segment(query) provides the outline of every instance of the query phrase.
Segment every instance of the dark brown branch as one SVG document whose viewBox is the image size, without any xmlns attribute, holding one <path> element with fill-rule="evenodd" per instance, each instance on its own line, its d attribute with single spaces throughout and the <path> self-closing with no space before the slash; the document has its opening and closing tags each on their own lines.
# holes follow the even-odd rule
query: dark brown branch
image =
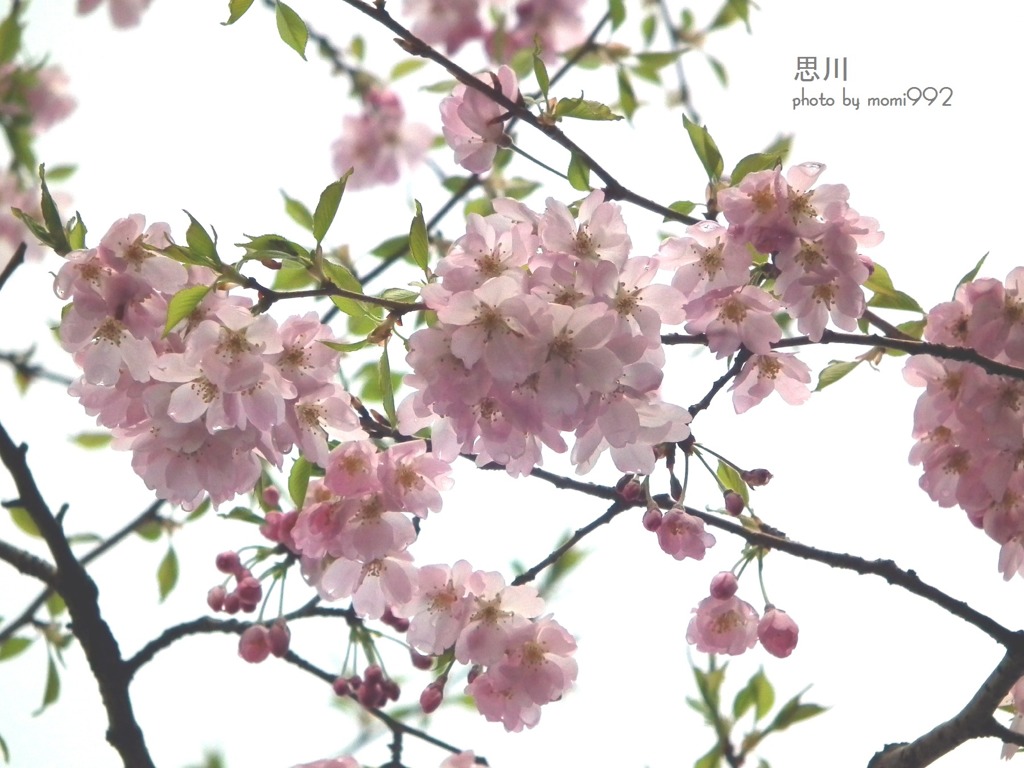
<svg viewBox="0 0 1024 768">
<path fill-rule="evenodd" d="M 30 356 L 34 350 L 29 350 L 23 353 L 0 352 L 0 361 L 11 365 L 15 372 L 26 380 L 41 379 L 66 386 L 70 386 L 73 380 L 67 376 L 47 370 L 41 366 L 29 363 Z"/>
<path fill-rule="evenodd" d="M 5 561 L 24 574 L 38 579 L 51 586 L 56 580 L 56 571 L 53 566 L 35 555 L 12 545 L 0 539 L 0 561 Z M 0 645 L 4 640 L 0 638 Z"/>
<path fill-rule="evenodd" d="M 393 313 L 398 314 L 424 310 L 428 308 L 426 304 L 394 301 L 343 289 L 332 284 L 327 284 L 317 289 L 300 290 L 283 292 L 264 286 L 255 279 L 250 277 L 244 282 L 243 287 L 254 290 L 259 292 L 261 305 L 265 308 L 276 301 L 288 299 L 334 296 L 345 298 L 367 304 L 383 307 Z"/>
<path fill-rule="evenodd" d="M 698 402 L 688 407 L 691 417 L 703 410 L 709 407 L 714 398 L 728 382 L 737 375 L 742 367 L 751 356 L 750 352 L 744 348 L 741 348 L 734 361 L 725 374 L 714 382 L 706 395 Z"/>
<path fill-rule="evenodd" d="M 98 588 L 72 551 L 60 524 L 43 499 L 25 459 L 27 446 L 16 446 L 4 428 L 0 424 L 0 457 L 15 481 L 22 504 L 37 527 L 53 556 L 57 572 L 55 586 L 67 605 L 72 621 L 73 632 L 80 642 L 90 667 L 97 681 L 108 718 L 107 741 L 118 751 L 126 768 L 154 768 L 142 731 L 135 718 L 128 690 L 129 681 L 117 642 L 101 614 L 98 603 Z"/>
<path fill-rule="evenodd" d="M 528 583 L 537 577 L 541 571 L 555 563 L 582 539 L 597 528 L 612 521 L 616 516 L 630 507 L 619 501 L 611 505 L 606 512 L 585 526 L 575 531 L 573 535 L 541 561 L 532 567 L 515 577 L 512 582 L 513 587 Z"/>
<path fill-rule="evenodd" d="M 92 549 L 81 558 L 80 562 L 83 566 L 87 565 L 121 542 L 125 538 L 145 523 L 158 518 L 158 512 L 165 502 L 161 500 L 156 500 L 148 508 L 126 525 Z M 54 593 L 52 588 L 43 591 L 27 606 L 19 616 L 8 623 L 0 632 L 0 645 L 19 629 L 32 621 L 35 615 L 51 597 Z"/>
<path fill-rule="evenodd" d="M 1005 730 L 994 721 L 993 715 L 1008 691 L 1024 673 L 1024 654 L 1019 646 L 1006 654 L 965 707 L 956 715 L 910 743 L 888 745 L 868 762 L 868 768 L 917 768 L 928 765 L 971 739 L 987 736 L 1006 736 Z M 1014 738 L 1013 743 L 1020 743 L 1019 738 Z"/>
<path fill-rule="evenodd" d="M 24 263 L 25 256 L 27 249 L 27 244 L 23 241 L 17 248 L 11 259 L 0 273 L 0 289 L 2 289 L 11 276 L 18 267 Z"/>
</svg>

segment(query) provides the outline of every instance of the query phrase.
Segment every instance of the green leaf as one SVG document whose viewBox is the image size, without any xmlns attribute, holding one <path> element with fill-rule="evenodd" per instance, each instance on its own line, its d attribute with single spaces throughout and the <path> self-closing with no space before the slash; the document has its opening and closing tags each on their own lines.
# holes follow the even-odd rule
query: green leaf
<svg viewBox="0 0 1024 768">
<path fill-rule="evenodd" d="M 708 63 L 722 87 L 728 87 L 728 78 L 726 68 L 717 58 L 707 55 L 706 57 Z"/>
<path fill-rule="evenodd" d="M 8 511 L 15 525 L 25 533 L 33 537 L 42 538 L 38 528 L 25 508 L 18 506 L 8 507 Z"/>
<path fill-rule="evenodd" d="M 688 215 L 695 209 L 696 205 L 695 203 L 687 201 L 676 201 L 669 206 L 670 209 L 682 215 Z M 667 221 L 672 220 L 668 217 L 664 217 L 663 221 Z"/>
<path fill-rule="evenodd" d="M 395 81 L 422 68 L 427 63 L 425 58 L 411 58 L 399 62 L 393 66 L 389 76 L 389 80 Z"/>
<path fill-rule="evenodd" d="M 579 98 L 560 99 L 555 106 L 554 114 L 557 120 L 566 117 L 589 120 L 607 121 L 621 120 L 622 116 L 616 114 L 606 105 L 601 102 Z"/>
<path fill-rule="evenodd" d="M 178 559 L 173 546 L 169 546 L 167 551 L 158 568 L 157 575 L 160 602 L 163 602 L 177 584 L 179 573 L 179 568 Z"/>
<path fill-rule="evenodd" d="M 636 111 L 638 105 L 636 97 L 627 72 L 624 68 L 619 67 L 617 76 L 619 96 L 619 104 L 626 118 L 631 120 Z"/>
<path fill-rule="evenodd" d="M 276 272 L 272 286 L 273 290 L 288 291 L 302 289 L 315 283 L 314 279 L 309 273 L 306 268 L 286 265 Z"/>
<path fill-rule="evenodd" d="M 222 22 L 222 25 L 229 25 L 235 23 L 251 6 L 254 0 L 229 0 L 229 18 L 226 22 Z"/>
<path fill-rule="evenodd" d="M 63 614 L 66 610 L 66 604 L 60 594 L 55 592 L 46 600 L 46 608 L 50 616 L 54 618 Z"/>
<path fill-rule="evenodd" d="M 51 655 L 48 660 L 47 675 L 42 705 L 33 714 L 38 715 L 59 698 L 60 690 L 60 681 L 58 671 L 54 660 Z"/>
<path fill-rule="evenodd" d="M 749 505 L 749 490 L 746 484 L 742 479 L 736 469 L 720 460 L 719 461 L 716 475 L 726 489 L 734 491 L 742 497 L 745 505 Z"/>
<path fill-rule="evenodd" d="M 312 471 L 312 463 L 300 455 L 294 462 L 291 470 L 289 474 L 288 483 L 289 494 L 297 510 L 303 507 Z"/>
<path fill-rule="evenodd" d="M 573 188 L 581 191 L 590 192 L 590 169 L 588 164 L 577 154 L 573 152 L 567 172 L 568 179 Z"/>
<path fill-rule="evenodd" d="M 223 519 L 236 520 L 252 524 L 261 525 L 265 523 L 264 519 L 256 515 L 247 507 L 238 506 L 226 513 L 219 513 L 217 516 Z"/>
<path fill-rule="evenodd" d="M 623 0 L 609 0 L 609 13 L 613 31 L 618 29 L 625 20 L 626 16 L 626 12 Z"/>
<path fill-rule="evenodd" d="M 724 168 L 723 160 L 717 146 L 707 130 L 706 126 L 698 126 L 683 115 L 683 122 L 695 151 L 711 181 L 716 182 L 720 179 Z"/>
<path fill-rule="evenodd" d="M 313 231 L 313 216 L 305 205 L 299 201 L 291 197 L 281 189 L 281 193 L 285 201 L 285 211 L 294 221 L 305 229 L 312 233 Z"/>
<path fill-rule="evenodd" d="M 918 302 L 904 292 L 895 289 L 887 270 L 879 264 L 875 264 L 871 275 L 864 285 L 876 294 L 866 303 L 872 307 L 896 309 L 924 313 Z"/>
<path fill-rule="evenodd" d="M 177 324 L 191 315 L 210 291 L 210 286 L 197 285 L 182 289 L 175 294 L 168 303 L 168 314 L 163 335 L 165 338 Z"/>
<path fill-rule="evenodd" d="M 39 169 L 39 174 L 41 186 L 41 209 L 43 217 L 53 248 L 59 255 L 63 256 L 70 252 L 71 248 L 66 235 L 60 214 L 47 186 L 45 175 L 45 165 L 40 164 Z"/>
<path fill-rule="evenodd" d="M 12 207 L 11 211 L 19 220 L 23 222 L 37 240 L 51 248 L 55 247 L 45 226 L 19 208 Z"/>
<path fill-rule="evenodd" d="M 781 163 L 781 159 L 778 153 L 754 153 L 746 156 L 738 162 L 730 175 L 730 184 L 735 187 L 739 185 L 743 178 L 750 173 L 773 169 Z"/>
<path fill-rule="evenodd" d="M 189 513 L 185 519 L 185 522 L 191 522 L 200 518 L 208 512 L 211 507 L 211 500 L 208 495 L 196 508 Z"/>
<path fill-rule="evenodd" d="M 426 273 L 429 261 L 429 240 L 420 202 L 415 200 L 415 215 L 410 225 L 409 244 L 409 250 L 414 262 Z"/>
<path fill-rule="evenodd" d="M 748 34 L 751 30 L 749 20 L 749 0 L 727 0 L 709 27 L 709 31 L 722 28 L 727 26 L 738 20 L 742 20 L 745 24 Z"/>
<path fill-rule="evenodd" d="M 641 32 L 645 45 L 649 46 L 652 42 L 657 29 L 657 19 L 653 14 L 645 17 L 641 24 Z"/>
<path fill-rule="evenodd" d="M 18 6 L 12 6 L 12 12 L 0 25 L 0 63 L 12 62 L 20 49 L 23 26 L 18 19 Z"/>
<path fill-rule="evenodd" d="M 0 755 L 2 755 L 5 763 L 10 763 L 10 754 L 6 743 L 2 736 L 0 736 Z"/>
<path fill-rule="evenodd" d="M 823 369 L 819 375 L 819 381 L 814 391 L 820 391 L 836 382 L 847 375 L 859 365 L 861 361 L 833 361 Z"/>
<path fill-rule="evenodd" d="M 90 449 L 106 447 L 112 440 L 112 434 L 108 432 L 82 432 L 70 438 L 72 442 L 84 448 Z"/>
<path fill-rule="evenodd" d="M 304 22 L 295 11 L 284 3 L 279 0 L 276 4 L 276 18 L 278 31 L 282 40 L 293 49 L 305 60 L 305 49 L 308 39 L 308 30 Z"/>
<path fill-rule="evenodd" d="M 681 49 L 680 50 L 664 52 L 641 52 L 636 55 L 637 61 L 642 68 L 649 71 L 656 71 L 662 69 L 678 60 L 686 50 Z"/>
<path fill-rule="evenodd" d="M 338 288 L 362 295 L 362 286 L 352 273 L 346 267 L 325 260 L 321 265 L 325 276 Z M 339 296 L 330 296 L 331 300 L 339 310 L 352 317 L 363 317 L 370 314 L 376 317 L 380 317 L 380 309 L 376 306 L 371 307 L 355 299 Z"/>
<path fill-rule="evenodd" d="M 826 711 L 826 708 L 819 705 L 799 703 L 802 692 L 785 703 L 765 731 L 781 731 L 796 723 L 816 716 Z"/>
<path fill-rule="evenodd" d="M 397 257 L 407 252 L 409 248 L 409 238 L 405 235 L 400 235 L 387 239 L 371 250 L 371 254 L 383 259 L 388 259 Z"/>
<path fill-rule="evenodd" d="M 980 271 L 990 252 L 986 252 L 980 259 L 971 271 L 964 275 L 958 282 L 956 287 L 957 289 L 961 286 L 974 280 Z M 954 292 L 954 299 L 955 297 L 955 290 Z"/>
<path fill-rule="evenodd" d="M 549 75 L 545 64 L 540 55 L 539 45 L 534 51 L 533 56 L 533 66 L 535 75 L 544 100 L 547 101 L 550 82 Z"/>
<path fill-rule="evenodd" d="M 720 744 L 716 744 L 709 752 L 704 755 L 694 764 L 694 768 L 717 768 L 721 765 L 722 749 Z"/>
<path fill-rule="evenodd" d="M 219 266 L 221 262 L 216 250 L 216 244 L 200 223 L 187 211 L 184 211 L 191 221 L 186 233 L 186 240 L 193 256 L 201 260 L 209 266 L 214 267 Z"/>
<path fill-rule="evenodd" d="M 24 651 L 32 644 L 33 640 L 25 637 L 12 637 L 0 645 L 0 661 L 2 661 L 13 658 L 20 654 Z"/>
<path fill-rule="evenodd" d="M 235 243 L 246 250 L 246 258 L 277 258 L 304 266 L 308 266 L 312 264 L 309 251 L 293 241 L 275 234 L 267 234 L 254 237 L 247 235 L 250 241 L 243 243 Z"/>
<path fill-rule="evenodd" d="M 164 529 L 160 522 L 153 520 L 147 520 L 137 526 L 133 531 L 142 538 L 148 541 L 155 541 L 159 539 L 163 533 Z"/>
<path fill-rule="evenodd" d="M 385 345 L 382 352 L 378 367 L 378 380 L 382 396 L 382 401 L 387 417 L 392 425 L 397 425 L 397 417 L 396 413 L 393 383 L 388 354 L 387 346 Z"/>
<path fill-rule="evenodd" d="M 76 211 L 75 215 L 70 221 L 66 229 L 66 233 L 70 247 L 74 250 L 80 250 L 85 248 L 85 237 L 87 233 L 87 229 L 81 217 L 80 213 Z"/>
<path fill-rule="evenodd" d="M 760 669 L 751 679 L 749 683 L 754 692 L 755 708 L 755 716 L 757 721 L 766 716 L 774 704 L 775 698 L 774 689 L 764 673 L 763 669 Z"/>
<path fill-rule="evenodd" d="M 337 213 L 348 179 L 352 172 L 350 168 L 339 180 L 327 186 L 321 194 L 315 211 L 313 215 L 313 227 L 312 232 L 318 244 L 322 241 L 330 227 Z"/>
</svg>

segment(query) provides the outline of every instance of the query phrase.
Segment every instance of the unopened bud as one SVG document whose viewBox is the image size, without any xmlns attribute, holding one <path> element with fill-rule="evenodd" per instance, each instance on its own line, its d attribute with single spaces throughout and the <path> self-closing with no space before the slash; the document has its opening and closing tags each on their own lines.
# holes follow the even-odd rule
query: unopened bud
<svg viewBox="0 0 1024 768">
<path fill-rule="evenodd" d="M 751 487 L 758 487 L 767 485 L 773 476 L 767 469 L 759 468 L 740 472 L 740 476 L 747 485 Z"/>
<path fill-rule="evenodd" d="M 642 522 L 646 530 L 653 532 L 657 530 L 661 524 L 663 516 L 661 510 L 657 507 L 652 506 L 647 509 L 642 518 Z"/>
<path fill-rule="evenodd" d="M 420 698 L 420 706 L 424 713 L 429 714 L 437 710 L 443 700 L 444 694 L 444 684 L 443 678 L 429 684 L 422 692 Z"/>
<path fill-rule="evenodd" d="M 215 586 L 209 590 L 207 597 L 207 603 L 211 610 L 218 612 L 224 609 L 225 601 L 227 594 L 226 590 L 224 586 Z"/>
<path fill-rule="evenodd" d="M 729 571 L 717 573 L 711 581 L 710 594 L 714 598 L 723 600 L 732 597 L 736 592 L 738 588 L 738 582 L 734 574 Z"/>
<path fill-rule="evenodd" d="M 242 568 L 240 560 L 237 552 L 231 551 L 220 552 L 216 557 L 216 568 L 223 573 L 233 575 L 238 573 Z"/>
<path fill-rule="evenodd" d="M 433 658 L 416 652 L 417 651 L 410 651 L 412 665 L 417 669 L 422 670 L 429 670 L 433 665 Z"/>
<path fill-rule="evenodd" d="M 269 636 L 268 640 L 271 653 L 276 657 L 282 657 L 287 653 L 290 643 L 290 630 L 284 619 L 277 619 L 269 629 Z"/>
<path fill-rule="evenodd" d="M 262 625 L 253 625 L 246 629 L 241 636 L 239 644 L 239 655 L 246 661 L 250 663 L 259 663 L 265 660 L 270 654 L 269 633 L 266 627 Z"/>
<path fill-rule="evenodd" d="M 348 696 L 352 690 L 348 680 L 343 677 L 338 677 L 333 682 L 332 687 L 335 694 L 340 697 Z"/>
<path fill-rule="evenodd" d="M 725 491 L 724 498 L 725 510 L 734 517 L 739 515 L 743 512 L 745 505 L 742 496 L 734 491 Z"/>
</svg>

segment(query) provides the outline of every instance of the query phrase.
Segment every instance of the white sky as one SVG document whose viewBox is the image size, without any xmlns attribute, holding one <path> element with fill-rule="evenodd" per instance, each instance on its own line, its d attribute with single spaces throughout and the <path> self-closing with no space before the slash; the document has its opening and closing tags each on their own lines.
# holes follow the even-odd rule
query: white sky
<svg viewBox="0 0 1024 768">
<path fill-rule="evenodd" d="M 984 274 L 1000 278 L 1021 261 L 1016 239 L 1021 172 L 1014 80 L 1023 10 L 996 0 L 975 3 L 789 0 L 754 13 L 752 37 L 737 29 L 711 39 L 709 50 L 729 67 L 731 86 L 722 91 L 698 57 L 684 57 L 699 110 L 730 165 L 784 131 L 797 133 L 792 160 L 826 162 L 824 182 L 848 184 L 854 208 L 880 220 L 887 239 L 869 254 L 926 308 L 947 299 L 960 276 L 990 250 Z M 73 15 L 73 0 L 37 0 L 31 12 L 27 46 L 68 70 L 79 109 L 39 143 L 40 158 L 51 165 L 76 162 L 80 169 L 67 187 L 96 240 L 115 219 L 136 211 L 185 232 L 184 207 L 232 244 L 248 233 L 301 234 L 283 214 L 279 188 L 310 203 L 332 177 L 329 149 L 351 104 L 315 54 L 306 64 L 277 39 L 273 17 L 258 4 L 236 27 L 222 28 L 226 2 L 157 0 L 136 31 L 111 31 L 104 9 L 83 20 Z M 939 510 L 917 486 L 918 471 L 906 464 L 916 392 L 902 383 L 900 360 L 888 360 L 879 373 L 864 369 L 797 409 L 770 400 L 740 418 L 724 396 L 694 424 L 699 438 L 743 464 L 771 468 L 776 479 L 754 499 L 759 515 L 798 541 L 870 557 L 888 557 L 1011 627 L 1022 626 L 1022 582 L 1003 583 L 996 570 L 997 548 L 956 510 Z M 473 713 L 444 713 L 431 729 L 439 737 L 487 756 L 496 767 L 555 764 L 568 757 L 578 764 L 664 767 L 690 764 L 712 745 L 711 733 L 683 701 L 696 693 L 687 666 L 686 623 L 714 573 L 736 561 L 740 547 L 723 535 L 704 563 L 672 561 L 635 519 L 624 516 L 586 541 L 591 556 L 550 605 L 557 618 L 580 639 L 578 688 L 562 702 L 547 706 L 536 730 L 512 736 Z M 814 722 L 768 740 L 761 754 L 774 765 L 863 765 L 885 743 L 913 739 L 960 709 L 1002 655 L 992 641 L 937 609 L 883 583 L 774 555 L 766 564 L 769 592 L 801 625 L 801 643 L 791 658 L 779 661 L 756 649 L 730 663 L 731 693 L 762 664 L 783 699 L 814 683 L 806 699 L 833 708 Z M 229 767 L 274 768 L 338 753 L 353 733 L 321 684 L 274 660 L 253 669 L 236 658 L 234 636 L 186 639 L 140 672 L 131 693 L 157 765 L 184 766 L 199 760 L 205 748 L 223 748 Z M 467 558 L 477 567 L 505 570 L 513 557 L 531 564 L 544 556 L 559 534 L 599 516 L 601 506 L 531 481 L 464 472 L 414 551 L 419 563 Z M 94 427 L 75 402 L 42 383 L 21 400 L 0 373 L 0 419 L 16 440 L 26 440 L 42 490 L 54 508 L 69 501 L 68 527 L 107 534 L 138 513 L 152 498 L 121 455 L 87 453 L 68 445 L 65 436 Z M 18 768 L 71 764 L 101 768 L 118 764 L 103 738 L 105 725 L 94 683 L 78 650 L 70 651 L 61 702 L 36 719 L 29 717 L 42 697 L 45 656 L 40 643 L 14 663 L 0 664 L 0 728 Z M 105 615 L 129 655 L 165 626 L 203 614 L 215 551 L 250 543 L 245 526 L 211 518 L 174 536 L 182 561 L 182 584 L 158 610 L 154 572 L 165 545 L 133 541 L 95 565 Z M 677 117 L 642 111 L 635 124 L 564 126 L 628 185 L 656 200 L 700 199 L 702 174 Z M 47 338 L 46 324 L 59 316 L 47 273 L 60 265 L 55 258 L 20 269 L 0 297 L 0 350 L 40 344 L 40 359 L 67 373 L 72 364 Z M 431 174 L 426 168 L 389 190 L 347 196 L 331 235 L 357 253 L 408 227 L 407 198 L 418 197 L 432 210 Z M 861 109 L 792 110 L 796 56 L 847 57 L 847 93 L 861 97 Z M 295 1 L 295 9 L 342 44 L 358 30 L 381 59 L 392 56 L 391 38 L 342 5 Z M 719 370 L 677 348 L 664 392 L 684 406 L 699 399 Z M 319 620 L 293 626 L 294 648 L 329 669 L 341 661 L 344 629 Z M 927 86 L 953 88 L 952 107 L 866 108 L 866 98 Z M 967 746 L 936 764 L 948 768 L 997 764 L 999 744 L 988 741 Z M 0 615 L 14 615 L 36 590 L 2 566 Z M 629 213 L 636 252 L 652 251 L 663 229 L 656 216 Z M 444 755 L 408 740 L 408 765 L 435 767 Z M 420 94 L 409 111 L 436 126 L 436 95 Z M 805 356 L 813 367 L 863 351 L 833 347 Z M 524 132 L 522 143 L 563 167 L 567 159 Z M 362 754 L 368 765 L 388 760 L 382 741 Z M 755 579 L 743 579 L 740 594 L 760 608 Z M 569 201 L 577 195 L 556 179 L 547 193 Z M 405 689 L 411 701 L 429 678 L 418 672 Z M 562 94 L 600 96 L 585 79 Z M 445 78 L 430 66 L 417 75 L 420 85 Z M 716 503 L 708 485 L 689 500 Z M 718 4 L 694 2 L 699 21 Z M 0 518 L 0 538 L 14 539 L 9 522 Z M 0 498 L 14 495 L 3 477 Z"/>
</svg>

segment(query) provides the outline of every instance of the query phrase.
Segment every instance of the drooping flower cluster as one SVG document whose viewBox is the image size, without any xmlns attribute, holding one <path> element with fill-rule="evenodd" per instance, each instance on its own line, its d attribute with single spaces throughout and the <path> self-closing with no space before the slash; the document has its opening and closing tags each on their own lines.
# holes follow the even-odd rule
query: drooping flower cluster
<svg viewBox="0 0 1024 768">
<path fill-rule="evenodd" d="M 784 176 L 780 169 L 750 173 L 736 186 L 719 191 L 718 202 L 729 226 L 708 221 L 689 226 L 687 237 L 666 239 L 658 254 L 664 266 L 677 268 L 672 283 L 686 298 L 686 331 L 706 334 L 709 348 L 721 357 L 736 353 L 741 346 L 753 353 L 732 386 L 738 413 L 748 409 L 776 390 L 792 405 L 807 400 L 809 369 L 793 355 L 773 352 L 771 345 L 780 340 L 782 331 L 773 315 L 784 310 L 796 319 L 798 330 L 819 342 L 829 319 L 843 330 L 853 330 L 866 305 L 861 286 L 870 274 L 869 262 L 857 249 L 877 244 L 883 238 L 875 220 L 862 217 L 848 205 L 849 190 L 843 185 L 826 185 L 810 188 L 825 167 L 817 163 L 806 163 L 790 168 Z M 772 281 L 760 287 L 750 284 L 751 269 L 757 263 L 771 268 Z"/>
<path fill-rule="evenodd" d="M 961 506 L 971 522 L 1000 544 L 999 568 L 1005 579 L 1024 572 L 1024 382 L 1019 378 L 991 375 L 975 364 L 919 355 L 908 360 L 903 374 L 910 384 L 926 388 L 915 409 L 913 437 L 918 441 L 910 453 L 911 464 L 922 464 L 921 487 L 942 507 Z M 1002 282 L 987 277 L 958 287 L 954 300 L 937 306 L 929 312 L 924 336 L 928 341 L 950 346 L 971 348 L 986 358 L 1024 369 L 1024 268 L 1016 268 Z"/>
<path fill-rule="evenodd" d="M 400 428 L 409 435 L 429 423 L 433 428 L 434 450 L 447 459 L 461 452 L 475 454 L 480 465 L 496 461 L 514 475 L 526 473 L 541 462 L 541 445 L 562 453 L 568 449 L 561 433 L 575 431 L 572 459 L 582 473 L 607 449 L 621 471 L 650 474 L 655 463 L 654 445 L 686 438 L 690 416 L 685 409 L 662 402 L 657 393 L 662 379 L 661 325 L 681 321 L 682 298 L 676 289 L 653 282 L 659 267 L 658 259 L 630 256 L 630 240 L 619 210 L 597 190 L 581 203 L 577 217 L 553 198 L 542 215 L 510 200 L 495 200 L 496 213 L 486 217 L 470 215 L 467 234 L 458 239 L 436 269 L 441 281 L 425 286 L 421 294 L 440 322 L 410 336 L 408 360 L 414 372 L 406 381 L 417 391 L 399 407 Z"/>
<path fill-rule="evenodd" d="M 769 653 L 781 658 L 788 657 L 796 646 L 798 638 L 797 624 L 784 612 L 768 605 L 764 617 L 759 619 L 757 612 L 751 605 L 737 597 L 738 581 L 732 572 L 721 572 L 712 579 L 709 596 L 703 599 L 693 611 L 694 615 L 687 629 L 686 639 L 702 652 L 738 655 L 751 648 L 759 641 Z"/>
<path fill-rule="evenodd" d="M 303 573 L 325 600 L 349 598 L 358 614 L 373 619 L 390 616 L 393 627 L 404 618 L 410 647 L 423 654 L 437 656 L 452 648 L 457 661 L 475 667 L 467 690 L 487 719 L 502 722 L 508 730 L 517 731 L 537 723 L 542 705 L 559 699 L 576 678 L 575 641 L 558 623 L 543 614 L 544 603 L 531 586 L 508 586 L 499 573 L 474 571 L 465 560 L 450 565 L 415 566 L 407 549 L 417 536 L 411 515 L 422 517 L 440 507 L 439 491 L 448 485 L 448 465 L 426 452 L 424 442 L 400 443 L 380 453 L 372 442 L 344 442 L 331 453 L 324 479 L 311 484 L 305 504 L 291 526 L 287 545 L 300 554 Z M 424 693 L 424 708 L 438 706 L 447 678 L 441 678 Z"/>
<path fill-rule="evenodd" d="M 359 189 L 381 184 L 390 184 L 398 180 L 401 167 L 412 168 L 421 163 L 434 138 L 430 128 L 421 123 L 411 123 L 405 120 L 405 111 L 398 97 L 394 92 L 371 87 L 364 97 L 364 112 L 358 116 L 344 117 L 342 136 L 332 145 L 334 169 L 339 178 L 351 168 L 353 172 L 348 181 L 348 189 Z"/>
<path fill-rule="evenodd" d="M 253 316 L 250 300 L 214 288 L 217 276 L 207 268 L 187 267 L 150 249 L 170 244 L 168 226 L 156 223 L 146 230 L 143 216 L 134 215 L 115 223 L 94 249 L 70 252 L 53 285 L 58 296 L 71 301 L 60 326 L 61 343 L 84 372 L 69 390 L 99 422 L 113 431 L 115 447 L 133 451 L 133 468 L 161 498 L 192 508 L 208 494 L 216 505 L 253 488 L 260 473 L 260 456 L 280 468 L 284 455 L 296 445 L 312 462 L 326 463 L 328 427 L 339 437 L 364 437 L 346 391 L 334 381 L 339 354 L 319 342 L 332 337 L 314 313 L 290 318 L 280 325 L 268 315 Z M 184 287 L 210 288 L 193 311 L 165 333 L 169 300 Z"/>
<path fill-rule="evenodd" d="M 507 138 L 504 133 L 504 121 L 508 116 L 508 111 L 485 94 L 463 84 L 455 87 L 451 95 L 442 101 L 440 107 L 443 134 L 448 144 L 455 151 L 455 162 L 473 173 L 485 173 L 493 164 L 498 148 L 506 144 Z M 490 83 L 485 76 L 480 79 L 498 90 L 511 101 L 516 102 L 519 98 L 518 79 L 511 68 L 502 66 L 496 75 L 491 75 Z"/>
<path fill-rule="evenodd" d="M 507 62 L 519 51 L 532 48 L 539 43 L 542 57 L 549 62 L 566 51 L 582 43 L 586 36 L 582 8 L 585 0 L 520 0 L 507 15 L 502 7 L 488 13 L 490 3 L 479 0 L 405 0 L 402 11 L 412 19 L 412 32 L 424 42 L 432 45 L 443 44 L 448 54 L 452 54 L 472 40 L 481 40 L 492 59 L 498 63 Z"/>
</svg>

